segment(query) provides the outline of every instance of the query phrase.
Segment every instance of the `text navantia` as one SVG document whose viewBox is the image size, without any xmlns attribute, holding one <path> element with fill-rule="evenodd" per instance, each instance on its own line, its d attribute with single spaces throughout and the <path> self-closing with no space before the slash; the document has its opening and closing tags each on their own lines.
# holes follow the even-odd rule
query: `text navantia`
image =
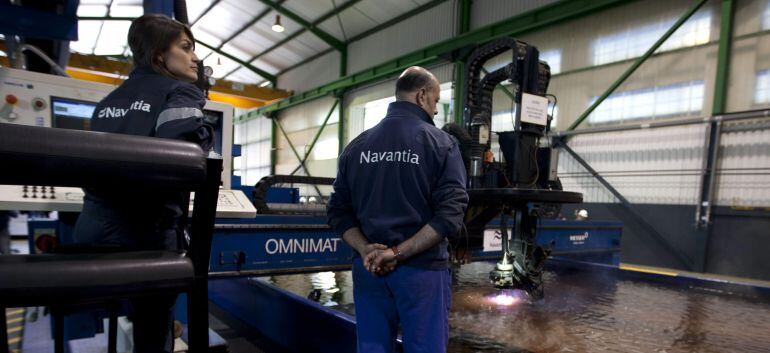
<svg viewBox="0 0 770 353">
<path fill-rule="evenodd" d="M 392 162 L 408 163 L 412 164 L 419 165 L 419 155 L 411 152 L 411 150 L 393 151 L 373 152 L 368 150 L 366 151 L 361 151 L 359 164 L 369 163 Z"/>
</svg>

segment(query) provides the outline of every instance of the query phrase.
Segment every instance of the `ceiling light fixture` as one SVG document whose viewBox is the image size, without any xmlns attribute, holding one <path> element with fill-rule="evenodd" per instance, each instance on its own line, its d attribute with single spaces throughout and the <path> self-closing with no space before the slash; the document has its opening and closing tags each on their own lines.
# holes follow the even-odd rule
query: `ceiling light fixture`
<svg viewBox="0 0 770 353">
<path fill-rule="evenodd" d="M 272 83 L 269 81 L 265 81 L 260 84 L 259 83 L 259 87 L 266 87 L 270 85 Z"/>
<path fill-rule="evenodd" d="M 271 27 L 273 31 L 280 33 L 284 31 L 285 29 L 281 24 L 280 19 L 280 15 L 276 15 L 276 19 L 275 22 Z"/>
</svg>

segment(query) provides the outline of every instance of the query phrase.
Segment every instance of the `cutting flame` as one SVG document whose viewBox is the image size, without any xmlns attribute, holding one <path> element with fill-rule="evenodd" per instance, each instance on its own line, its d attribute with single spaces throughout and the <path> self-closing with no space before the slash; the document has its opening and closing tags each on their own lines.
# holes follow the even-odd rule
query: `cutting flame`
<svg viewBox="0 0 770 353">
<path fill-rule="evenodd" d="M 492 300 L 495 304 L 503 306 L 510 306 L 515 304 L 519 302 L 521 300 L 520 299 L 513 296 L 502 294 L 500 294 L 492 298 Z"/>
<path fill-rule="evenodd" d="M 524 301 L 526 294 L 523 294 L 522 291 L 515 291 L 505 290 L 507 291 L 502 291 L 496 295 L 489 297 L 489 300 L 493 303 L 499 306 L 511 306 L 516 305 Z"/>
</svg>

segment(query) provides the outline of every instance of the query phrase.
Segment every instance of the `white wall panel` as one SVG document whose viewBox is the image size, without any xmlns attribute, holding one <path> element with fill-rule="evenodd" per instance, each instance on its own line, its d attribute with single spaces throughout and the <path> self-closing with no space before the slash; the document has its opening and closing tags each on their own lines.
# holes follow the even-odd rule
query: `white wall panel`
<svg viewBox="0 0 770 353">
<path fill-rule="evenodd" d="M 320 126 L 328 114 L 331 108 L 334 104 L 335 99 L 330 96 L 310 101 L 279 112 L 279 116 L 282 126 L 288 133 L 310 129 Z M 335 107 L 335 112 L 330 117 L 328 123 L 333 123 L 337 122 L 339 116 L 336 112 L 339 107 Z"/>
<path fill-rule="evenodd" d="M 451 38 L 454 34 L 455 22 L 454 18 L 455 8 L 455 1 L 448 1 L 431 9 L 409 18 L 399 23 L 384 29 L 367 37 L 349 44 L 348 51 L 348 72 L 354 73 L 444 40 Z"/>
<path fill-rule="evenodd" d="M 299 93 L 315 88 L 339 78 L 340 58 L 340 54 L 336 51 L 332 51 L 314 60 L 278 76 L 277 83 L 278 88 L 292 91 Z"/>
<path fill-rule="evenodd" d="M 737 132 L 727 132 L 722 134 L 720 142 L 720 156 L 718 166 L 718 174 L 715 198 L 717 205 L 735 207 L 770 207 L 770 130 L 767 126 L 768 120 L 763 118 L 763 121 L 730 125 L 739 126 L 750 130 Z"/>
<path fill-rule="evenodd" d="M 582 135 L 576 136 L 570 140 L 569 146 L 586 161 L 627 199 L 633 203 L 693 205 L 697 203 L 706 130 L 704 125 L 684 126 Z M 565 189 L 584 193 L 584 202 L 617 202 L 613 196 L 567 153 L 562 151 L 559 158 L 559 176 Z"/>
</svg>

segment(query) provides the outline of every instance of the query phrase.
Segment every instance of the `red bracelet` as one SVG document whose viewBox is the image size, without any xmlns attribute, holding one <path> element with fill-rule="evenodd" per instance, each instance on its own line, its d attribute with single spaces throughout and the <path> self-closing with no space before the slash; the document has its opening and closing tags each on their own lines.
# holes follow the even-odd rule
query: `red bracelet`
<svg viewBox="0 0 770 353">
<path fill-rule="evenodd" d="M 397 261 L 398 262 L 400 262 L 401 258 L 402 255 L 400 251 L 397 247 L 397 245 L 393 245 L 390 249 L 392 250 L 394 254 Z"/>
</svg>

